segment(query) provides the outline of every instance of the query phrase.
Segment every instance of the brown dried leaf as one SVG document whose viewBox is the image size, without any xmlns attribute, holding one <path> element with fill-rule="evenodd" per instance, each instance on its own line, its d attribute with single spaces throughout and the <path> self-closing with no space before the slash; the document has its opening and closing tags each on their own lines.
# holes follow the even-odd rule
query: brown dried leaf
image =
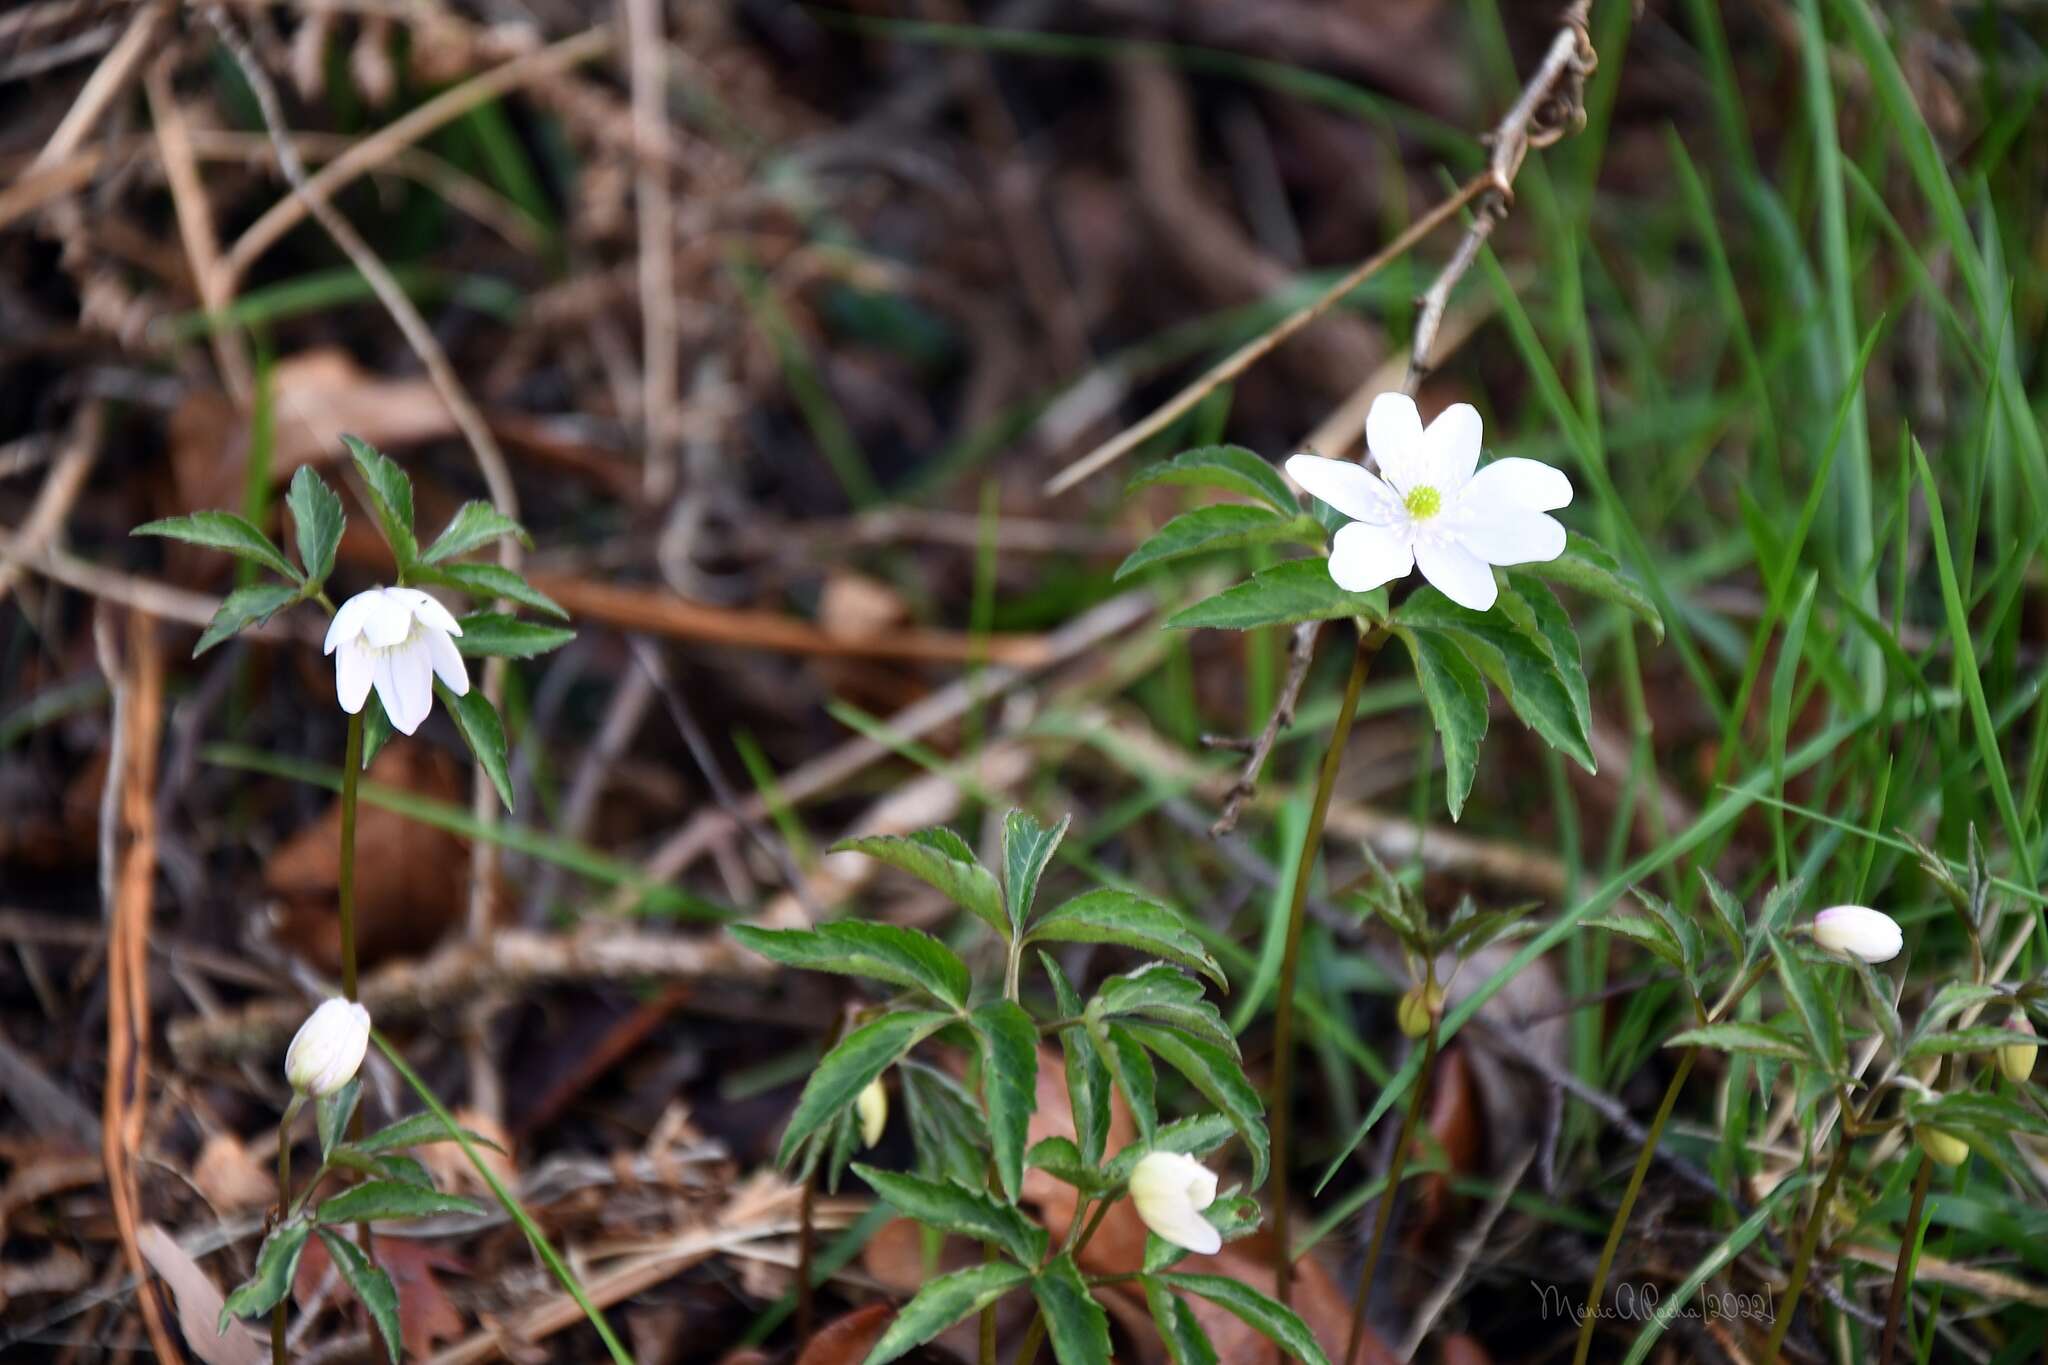
<svg viewBox="0 0 2048 1365">
<path fill-rule="evenodd" d="M 266 1344 L 245 1323 L 231 1320 L 225 1334 L 216 1330 L 224 1299 L 221 1291 L 193 1257 L 160 1225 L 145 1222 L 137 1229 L 137 1244 L 143 1256 L 170 1290 L 176 1304 L 180 1328 L 189 1347 L 208 1365 L 264 1365 L 270 1356 Z"/>
<path fill-rule="evenodd" d="M 243 1142 L 232 1133 L 221 1132 L 207 1138 L 194 1162 L 191 1180 L 214 1211 L 222 1212 L 265 1207 L 276 1197 L 273 1178 L 263 1163 L 252 1156 Z"/>
<path fill-rule="evenodd" d="M 894 1307 L 878 1302 L 855 1310 L 830 1323 L 815 1335 L 797 1359 L 796 1365 L 859 1365 L 895 1316 Z"/>
</svg>

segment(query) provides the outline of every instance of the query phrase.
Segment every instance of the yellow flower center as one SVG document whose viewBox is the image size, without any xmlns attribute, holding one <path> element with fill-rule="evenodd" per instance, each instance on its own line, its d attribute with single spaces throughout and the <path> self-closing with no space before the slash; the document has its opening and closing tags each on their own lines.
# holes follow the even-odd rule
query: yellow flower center
<svg viewBox="0 0 2048 1365">
<path fill-rule="evenodd" d="M 1417 486 L 1409 491 L 1405 500 L 1405 508 L 1413 519 L 1426 520 L 1438 514 L 1442 507 L 1442 497 L 1438 489 L 1431 486 Z"/>
</svg>

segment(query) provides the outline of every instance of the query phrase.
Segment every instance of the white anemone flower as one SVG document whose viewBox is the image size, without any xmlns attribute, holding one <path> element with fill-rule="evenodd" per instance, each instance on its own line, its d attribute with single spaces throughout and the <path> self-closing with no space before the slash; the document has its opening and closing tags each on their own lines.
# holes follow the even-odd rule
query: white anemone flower
<svg viewBox="0 0 2048 1365">
<path fill-rule="evenodd" d="M 1328 560 L 1332 579 L 1346 591 L 1366 591 L 1406 575 L 1414 567 L 1449 599 L 1472 610 L 1487 611 L 1496 601 L 1497 587 L 1491 567 L 1555 560 L 1566 547 L 1566 529 L 1547 512 L 1569 505 L 1572 485 L 1561 470 L 1521 457 L 1498 459 L 1479 469 L 1483 422 L 1474 407 L 1460 403 L 1445 409 L 1425 430 L 1414 400 L 1396 391 L 1377 396 L 1366 419 L 1367 444 L 1380 472 L 1376 475 L 1358 463 L 1298 453 L 1285 463 L 1288 475 L 1311 494 L 1354 520 L 1337 531 Z"/>
<path fill-rule="evenodd" d="M 379 587 L 352 596 L 336 611 L 325 638 L 324 653 L 336 655 L 337 698 L 348 714 L 359 714 L 373 685 L 393 728 L 410 736 L 432 711 L 434 676 L 438 676 L 454 695 L 465 695 L 470 687 L 464 662 L 452 639 L 463 632 L 445 606 L 423 591 L 402 587 Z"/>
<path fill-rule="evenodd" d="M 371 1029 L 371 1017 L 361 1004 L 337 997 L 326 1000 L 303 1023 L 288 1046 L 285 1067 L 287 1077 L 294 1090 L 317 1099 L 343 1088 L 356 1074 L 365 1056 Z"/>
<path fill-rule="evenodd" d="M 1164 1240 L 1198 1254 L 1213 1255 L 1221 1249 L 1221 1232 L 1200 1213 L 1215 1201 L 1218 1176 L 1192 1157 L 1181 1153 L 1154 1151 L 1139 1159 L 1129 1178 L 1128 1190 L 1138 1215 L 1150 1230 Z"/>
<path fill-rule="evenodd" d="M 1881 911 L 1859 905 L 1841 905 L 1824 909 L 1816 914 L 1811 927 L 1814 939 L 1823 949 L 1874 964 L 1885 962 L 1898 955 L 1903 945 L 1902 929 L 1894 919 Z"/>
</svg>

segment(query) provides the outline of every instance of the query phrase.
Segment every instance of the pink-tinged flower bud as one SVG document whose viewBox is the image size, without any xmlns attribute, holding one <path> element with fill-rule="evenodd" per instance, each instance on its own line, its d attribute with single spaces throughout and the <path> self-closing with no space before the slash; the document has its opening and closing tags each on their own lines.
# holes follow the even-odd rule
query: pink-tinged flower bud
<svg viewBox="0 0 2048 1365">
<path fill-rule="evenodd" d="M 864 1147 L 872 1148 L 881 1140 L 886 1126 L 889 1106 L 886 1090 L 881 1080 L 877 1078 L 861 1091 L 854 1101 Z"/>
<path fill-rule="evenodd" d="M 1192 1157 L 1178 1153 L 1154 1151 L 1140 1159 L 1129 1178 L 1129 1194 L 1143 1223 L 1163 1240 L 1199 1254 L 1214 1255 L 1222 1246 L 1220 1231 L 1200 1214 L 1214 1202 L 1217 1190 L 1217 1175 Z"/>
<path fill-rule="evenodd" d="M 1903 944 L 1902 932 L 1896 921 L 1882 912 L 1864 906 L 1842 905 L 1822 910 L 1815 917 L 1812 925 L 1814 941 L 1826 950 L 1875 964 L 1890 960 L 1901 951 Z"/>
<path fill-rule="evenodd" d="M 369 1012 L 358 1003 L 334 997 L 319 1005 L 301 1026 L 289 1046 L 285 1066 L 287 1079 L 295 1090 L 317 1099 L 341 1089 L 355 1076 L 366 1053 L 371 1026 Z"/>
<path fill-rule="evenodd" d="M 2038 1045 L 2014 1043 L 1998 1048 L 1998 1066 L 2004 1076 L 2016 1085 L 2025 1085 L 2030 1078 L 2035 1065 L 2038 1051 Z M 2015 1012 L 2006 1023 L 2009 1030 L 2031 1034 L 2037 1032 L 2023 1013 Z"/>
</svg>

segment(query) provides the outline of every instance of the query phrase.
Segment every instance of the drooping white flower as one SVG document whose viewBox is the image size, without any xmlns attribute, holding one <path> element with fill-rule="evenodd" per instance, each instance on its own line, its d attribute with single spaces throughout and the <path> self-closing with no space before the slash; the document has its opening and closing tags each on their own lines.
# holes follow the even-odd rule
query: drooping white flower
<svg viewBox="0 0 2048 1365">
<path fill-rule="evenodd" d="M 889 1106 L 886 1090 L 881 1080 L 877 1078 L 861 1091 L 854 1102 L 860 1126 L 863 1147 L 872 1148 L 881 1140 L 886 1126 Z"/>
<path fill-rule="evenodd" d="M 339 1090 L 355 1076 L 365 1055 L 372 1026 L 368 1011 L 359 1003 L 336 997 L 321 1003 L 303 1023 L 288 1047 L 285 1065 L 286 1076 L 293 1089 L 317 1099 Z"/>
<path fill-rule="evenodd" d="M 432 710 L 434 676 L 438 676 L 454 695 L 466 695 L 469 685 L 465 665 L 451 638 L 463 634 L 460 625 L 442 604 L 423 591 L 402 587 L 378 587 L 352 596 L 336 611 L 325 639 L 324 652 L 336 656 L 336 695 L 345 712 L 359 714 L 373 685 L 394 729 L 411 736 Z"/>
<path fill-rule="evenodd" d="M 1298 453 L 1285 463 L 1288 475 L 1311 494 L 1354 520 L 1336 533 L 1328 560 L 1332 578 L 1346 591 L 1365 591 L 1404 576 L 1414 567 L 1449 599 L 1472 610 L 1489 610 L 1498 595 L 1492 567 L 1555 560 L 1566 547 L 1566 531 L 1548 512 L 1570 504 L 1572 485 L 1561 470 L 1521 457 L 1498 459 L 1479 469 L 1483 422 L 1474 407 L 1460 403 L 1447 408 L 1425 430 L 1413 399 L 1394 391 L 1377 396 L 1365 422 L 1368 446 L 1380 472 L 1376 475 L 1358 463 Z"/>
<path fill-rule="evenodd" d="M 1128 1181 L 1129 1194 L 1143 1223 L 1163 1240 L 1199 1254 L 1214 1255 L 1222 1245 L 1220 1231 L 1200 1214 L 1213 1203 L 1217 1190 L 1217 1175 L 1196 1160 L 1182 1153 L 1154 1151 L 1139 1159 Z"/>
<path fill-rule="evenodd" d="M 1813 920 L 1813 935 L 1815 942 L 1824 949 L 1875 964 L 1890 960 L 1901 951 L 1903 944 L 1902 932 L 1897 922 L 1883 912 L 1857 905 L 1842 905 L 1821 910 Z"/>
</svg>

